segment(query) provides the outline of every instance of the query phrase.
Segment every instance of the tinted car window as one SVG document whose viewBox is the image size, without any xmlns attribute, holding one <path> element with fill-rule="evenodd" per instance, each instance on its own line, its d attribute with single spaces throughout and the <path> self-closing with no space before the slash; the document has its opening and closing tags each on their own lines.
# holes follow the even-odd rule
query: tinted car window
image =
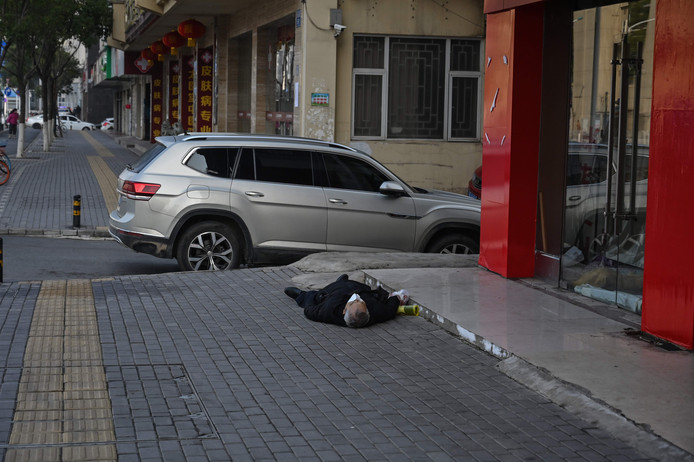
<svg viewBox="0 0 694 462">
<path fill-rule="evenodd" d="M 607 177 L 607 158 L 602 155 L 581 154 L 583 155 L 568 155 L 568 163 L 567 186 L 599 183 L 605 181 Z"/>
<path fill-rule="evenodd" d="M 147 151 L 139 158 L 137 162 L 131 165 L 128 165 L 128 169 L 135 172 L 139 173 L 142 169 L 155 159 L 160 153 L 166 149 L 164 145 L 156 143 Z"/>
<path fill-rule="evenodd" d="M 249 180 L 255 180 L 255 171 L 253 149 L 251 148 L 243 148 L 241 154 L 237 168 L 234 178 L 238 179 Z"/>
<path fill-rule="evenodd" d="M 649 157 L 639 156 L 637 158 L 636 181 L 646 180 L 648 177 L 648 165 Z M 632 170 L 631 163 L 632 155 L 625 156 L 625 181 L 630 182 Z"/>
<path fill-rule="evenodd" d="M 351 157 L 338 155 L 324 154 L 324 161 L 327 172 L 329 187 L 343 189 L 347 189 L 378 192 L 383 181 L 388 181 L 388 178 L 379 171 L 370 165 L 360 160 Z"/>
<path fill-rule="evenodd" d="M 216 148 L 201 148 L 196 150 L 187 160 L 186 165 L 202 173 L 213 176 L 227 178 L 230 176 L 229 171 L 227 149 L 215 147 Z"/>
<path fill-rule="evenodd" d="M 308 151 L 281 149 L 261 148 L 255 150 L 255 164 L 256 180 L 262 181 L 306 185 L 313 185 L 313 179 L 311 161 L 311 153 Z"/>
</svg>

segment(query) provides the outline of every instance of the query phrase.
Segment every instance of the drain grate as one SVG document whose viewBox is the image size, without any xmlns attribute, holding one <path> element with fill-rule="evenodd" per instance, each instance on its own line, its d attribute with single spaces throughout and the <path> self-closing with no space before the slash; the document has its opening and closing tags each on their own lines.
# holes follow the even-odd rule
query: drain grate
<svg viewBox="0 0 694 462">
<path fill-rule="evenodd" d="M 183 365 L 150 365 L 106 367 L 106 374 L 109 392 L 111 396 L 116 439 L 117 441 L 176 440 L 219 438 L 218 433 L 211 420 Z"/>
</svg>

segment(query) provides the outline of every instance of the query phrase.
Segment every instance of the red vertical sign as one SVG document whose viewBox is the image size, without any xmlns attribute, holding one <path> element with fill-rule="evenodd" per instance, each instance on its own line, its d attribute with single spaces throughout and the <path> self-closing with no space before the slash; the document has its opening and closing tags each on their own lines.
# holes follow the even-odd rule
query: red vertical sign
<svg viewBox="0 0 694 462">
<path fill-rule="evenodd" d="M 163 109 L 163 67 L 161 63 L 157 62 L 152 69 L 152 88 L 151 129 L 151 139 L 154 143 L 154 138 L 161 135 L 161 128 L 164 116 Z"/>
<path fill-rule="evenodd" d="M 198 67 L 198 73 L 197 130 L 201 132 L 212 132 L 213 96 L 213 47 L 199 50 Z"/>
<path fill-rule="evenodd" d="M 179 111 L 180 111 L 179 102 L 179 85 L 180 67 L 178 62 L 171 63 L 169 74 L 169 120 L 171 124 L 173 124 L 178 121 L 180 116 Z"/>
<path fill-rule="evenodd" d="M 195 94 L 194 90 L 195 78 L 194 80 L 195 57 L 192 55 L 182 57 L 181 87 L 180 104 L 180 117 L 181 127 L 186 131 L 194 131 L 194 112 Z"/>
</svg>

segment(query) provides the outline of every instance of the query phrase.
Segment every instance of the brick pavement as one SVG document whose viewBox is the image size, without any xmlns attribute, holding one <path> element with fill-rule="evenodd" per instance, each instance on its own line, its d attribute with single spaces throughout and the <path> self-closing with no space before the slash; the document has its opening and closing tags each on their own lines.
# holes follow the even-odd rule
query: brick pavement
<svg viewBox="0 0 694 462">
<path fill-rule="evenodd" d="M 117 278 L 92 282 L 108 386 L 112 401 L 118 460 L 533 460 L 647 460 L 633 449 L 513 381 L 496 369 L 497 360 L 420 318 L 407 317 L 360 331 L 309 322 L 282 290 L 296 273 L 287 268 L 265 268 L 210 274 L 193 273 Z"/>
<path fill-rule="evenodd" d="M 105 236 L 108 222 L 109 207 L 113 207 L 115 192 L 112 187 L 118 175 L 128 163 L 134 162 L 139 157 L 114 141 L 113 137 L 99 131 L 86 132 L 68 131 L 64 138 L 56 141 L 49 152 L 41 151 L 40 136 L 35 140 L 25 158 L 12 160 L 13 171 L 10 181 L 0 189 L 0 227 L 5 233 L 20 234 L 77 234 L 73 229 L 73 196 L 81 195 L 81 225 L 80 234 L 93 234 L 98 231 Z"/>
<path fill-rule="evenodd" d="M 93 279 L 88 303 L 93 307 L 97 323 L 84 329 L 85 339 L 66 339 L 64 345 L 86 344 L 98 330 L 104 375 L 111 404 L 113 437 L 74 442 L 63 436 L 56 442 L 13 439 L 23 379 L 28 373 L 27 358 L 32 358 L 29 339 L 45 282 L 0 284 L 0 456 L 5 460 L 28 460 L 27 454 L 41 454 L 61 460 L 110 460 L 108 448 L 115 446 L 119 460 L 221 460 L 313 460 L 317 461 L 414 460 L 532 460 L 621 461 L 648 460 L 632 448 L 510 379 L 496 368 L 499 361 L 419 317 L 403 317 L 368 329 L 354 330 L 310 322 L 282 290 L 298 272 L 287 267 L 246 269 L 222 273 L 186 273 Z M 82 136 L 68 137 L 64 152 L 41 153 L 38 159 L 25 159 L 14 192 L 0 215 L 3 226 L 56 229 L 69 229 L 72 194 L 83 193 L 84 225 L 97 227 L 105 218 L 105 201 L 97 196 L 101 186 L 86 156 L 97 155 L 117 172 L 128 153 L 104 157 Z M 75 416 L 59 418 L 64 428 L 90 424 Z M 95 391 L 86 386 L 77 405 L 84 405 Z M 118 149 L 105 137 L 103 142 L 112 153 Z M 66 293 L 65 310 L 73 305 Z"/>
</svg>

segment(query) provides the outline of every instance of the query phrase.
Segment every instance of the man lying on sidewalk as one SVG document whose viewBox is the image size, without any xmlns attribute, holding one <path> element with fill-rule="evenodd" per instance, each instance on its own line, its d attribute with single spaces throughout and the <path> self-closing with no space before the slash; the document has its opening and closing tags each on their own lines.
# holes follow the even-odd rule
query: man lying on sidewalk
<svg viewBox="0 0 694 462">
<path fill-rule="evenodd" d="M 303 291 L 295 287 L 288 287 L 284 290 L 286 294 L 294 299 L 300 307 L 304 308 L 304 314 L 309 320 L 356 328 L 369 326 L 373 324 L 390 320 L 396 316 L 401 300 L 397 295 L 389 295 L 383 288 L 372 289 L 367 285 L 354 281 L 349 280 L 347 275 L 343 274 L 338 279 L 321 290 Z"/>
</svg>

